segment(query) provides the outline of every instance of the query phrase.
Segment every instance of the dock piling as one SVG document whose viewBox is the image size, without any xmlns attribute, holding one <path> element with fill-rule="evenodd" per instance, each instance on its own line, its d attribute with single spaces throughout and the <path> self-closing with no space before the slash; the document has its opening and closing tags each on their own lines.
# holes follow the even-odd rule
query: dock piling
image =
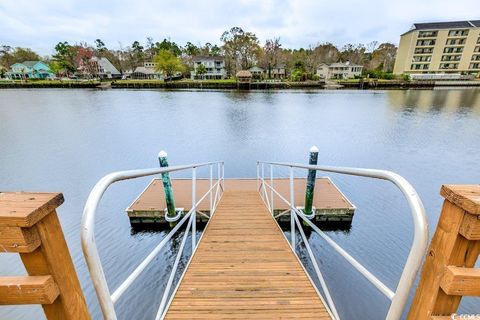
<svg viewBox="0 0 480 320">
<path fill-rule="evenodd" d="M 165 173 L 162 173 L 162 180 L 163 184 L 166 203 L 167 208 L 167 212 L 165 218 L 166 220 L 169 219 L 173 222 L 177 215 L 176 212 L 174 200 L 170 177 L 168 172 Z M 159 152 L 158 156 L 160 167 L 168 167 L 167 154 L 164 150 Z"/>
<path fill-rule="evenodd" d="M 304 213 L 308 216 L 312 214 L 312 207 L 314 192 L 316 177 L 316 170 L 308 170 L 308 174 L 306 187 L 305 200 Z M 318 155 L 319 149 L 315 146 L 310 147 L 309 165 L 317 165 L 318 159 Z"/>
</svg>

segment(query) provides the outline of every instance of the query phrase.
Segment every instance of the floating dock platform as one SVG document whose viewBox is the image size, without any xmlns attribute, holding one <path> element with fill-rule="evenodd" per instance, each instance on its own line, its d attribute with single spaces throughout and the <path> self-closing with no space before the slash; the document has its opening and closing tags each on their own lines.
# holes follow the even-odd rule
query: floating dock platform
<svg viewBox="0 0 480 320">
<path fill-rule="evenodd" d="M 321 222 L 351 222 L 356 208 L 328 177 L 316 178 L 313 206 L 316 210 L 314 221 Z M 147 187 L 133 202 L 126 210 L 132 224 L 167 223 L 164 217 L 166 207 L 162 179 L 154 178 Z M 176 208 L 183 208 L 186 214 L 191 208 L 192 179 L 171 179 Z M 224 179 L 224 191 L 260 191 L 260 181 L 256 179 Z M 290 221 L 289 208 L 281 198 L 274 194 L 273 199 L 275 217 L 280 221 Z M 294 178 L 295 207 L 303 207 L 305 199 L 306 178 Z M 273 183 L 274 188 L 286 199 L 290 199 L 290 182 L 288 178 L 274 178 Z M 207 198 L 197 208 L 197 219 L 201 221 L 207 221 L 210 214 L 210 205 Z M 210 189 L 210 179 L 196 179 L 196 198 L 198 199 Z M 266 188 L 267 196 L 271 199 L 270 189 Z M 265 181 L 270 184 L 270 179 Z"/>
</svg>

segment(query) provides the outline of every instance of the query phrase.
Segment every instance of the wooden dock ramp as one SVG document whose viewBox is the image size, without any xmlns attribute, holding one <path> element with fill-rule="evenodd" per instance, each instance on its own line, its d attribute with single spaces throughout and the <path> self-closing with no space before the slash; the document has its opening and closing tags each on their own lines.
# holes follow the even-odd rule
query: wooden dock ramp
<svg viewBox="0 0 480 320">
<path fill-rule="evenodd" d="M 321 299 L 304 269 L 288 243 L 281 230 L 266 208 L 257 191 L 251 190 L 231 190 L 227 189 L 224 194 L 216 211 L 206 229 L 194 255 L 173 297 L 166 314 L 165 319 L 331 319 Z"/>
</svg>

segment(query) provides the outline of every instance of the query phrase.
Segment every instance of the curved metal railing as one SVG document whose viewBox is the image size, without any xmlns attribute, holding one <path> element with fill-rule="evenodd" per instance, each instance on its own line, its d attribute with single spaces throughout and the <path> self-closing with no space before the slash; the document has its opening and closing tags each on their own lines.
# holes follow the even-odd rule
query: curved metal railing
<svg viewBox="0 0 480 320">
<path fill-rule="evenodd" d="M 257 161 L 257 179 L 260 183 L 258 189 L 262 197 L 273 216 L 274 210 L 273 196 L 276 195 L 289 206 L 291 215 L 291 246 L 295 253 L 295 224 L 297 226 L 325 295 L 330 309 L 335 318 L 339 319 L 335 306 L 325 282 L 301 225 L 298 216 L 329 244 L 334 250 L 342 256 L 360 273 L 391 301 L 386 320 L 400 319 L 407 302 L 409 293 L 413 285 L 418 271 L 421 266 L 422 260 L 427 250 L 428 240 L 428 226 L 425 211 L 421 200 L 417 193 L 408 181 L 394 172 L 382 170 L 327 166 L 318 166 L 289 163 Z M 294 179 L 293 172 L 294 168 L 313 170 L 380 179 L 392 182 L 403 194 L 409 205 L 414 225 L 414 236 L 411 248 L 403 271 L 395 291 L 389 288 L 330 238 L 314 224 L 299 210 L 294 205 Z M 290 202 L 273 187 L 273 166 L 286 167 L 290 169 Z M 264 164 L 270 165 L 270 185 L 265 180 Z M 270 191 L 270 198 L 267 192 L 266 186 Z"/>
<path fill-rule="evenodd" d="M 210 194 L 210 218 L 215 211 L 224 189 L 224 162 L 208 162 L 188 165 L 136 170 L 113 172 L 99 180 L 90 193 L 85 205 L 81 225 L 81 238 L 82 248 L 98 299 L 104 319 L 117 320 L 114 305 L 122 295 L 138 277 L 166 244 L 188 219 L 187 227 L 178 252 L 157 313 L 156 319 L 160 319 L 163 315 L 167 300 L 189 231 L 192 230 L 192 252 L 196 246 L 196 208 Z M 179 171 L 192 169 L 192 208 L 161 241 L 116 290 L 111 294 L 107 284 L 104 272 L 95 241 L 95 219 L 98 206 L 105 192 L 111 184 L 119 181 L 171 172 Z M 196 168 L 208 166 L 210 170 L 210 188 L 197 202 L 196 198 Z M 213 184 L 213 165 L 217 165 L 217 182 Z M 214 198 L 212 192 L 216 189 Z"/>
</svg>

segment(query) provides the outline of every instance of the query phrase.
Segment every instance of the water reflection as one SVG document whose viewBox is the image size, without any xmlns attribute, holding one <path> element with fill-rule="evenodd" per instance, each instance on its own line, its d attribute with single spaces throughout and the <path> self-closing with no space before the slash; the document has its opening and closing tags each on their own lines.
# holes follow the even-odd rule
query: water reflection
<svg viewBox="0 0 480 320">
<path fill-rule="evenodd" d="M 350 90 L 328 91 L 193 91 L 129 90 L 0 90 L 0 190 L 21 190 L 63 191 L 66 201 L 58 210 L 61 223 L 94 319 L 100 318 L 100 310 L 81 251 L 79 233 L 82 209 L 92 187 L 99 178 L 112 171 L 159 166 L 156 157 L 160 149 L 168 150 L 172 165 L 224 159 L 226 177 L 254 177 L 256 160 L 292 161 L 305 163 L 308 149 L 314 144 L 320 148 L 320 164 L 387 169 L 403 175 L 416 189 L 424 202 L 432 233 L 443 202 L 438 192 L 442 183 L 476 184 L 480 181 L 478 166 L 480 159 L 480 89 L 455 89 L 450 90 L 415 90 L 369 91 Z M 410 248 L 412 229 L 408 206 L 396 188 L 381 181 L 335 176 L 335 183 L 357 207 L 352 226 L 344 228 L 320 226 L 328 235 L 390 287 L 395 287 Z M 103 198 L 96 225 L 97 244 L 110 288 L 117 288 L 164 236 L 166 231 L 132 229 L 124 210 L 151 180 L 128 180 L 112 187 Z M 381 319 L 389 302 L 367 283 L 315 233 L 305 227 L 309 241 L 331 289 L 342 319 Z M 139 319 L 154 316 L 181 238 L 181 232 L 172 247 L 168 244 L 116 306 L 120 319 Z M 0 319 L 41 319 L 41 307 L 33 311 L 27 307 L 1 307 Z M 0 271 L 6 275 L 16 275 L 22 271 L 20 258 L 10 255 L 0 255 Z M 466 299 L 461 313 L 474 313 L 478 304 Z M 191 251 L 191 241 L 187 241 L 182 266 Z M 299 239 L 298 249 L 303 261 L 305 250 Z M 288 171 L 277 170 L 278 177 L 288 177 Z M 190 177 L 190 172 L 180 172 L 176 177 Z M 313 271 L 308 263 L 305 269 Z"/>
<path fill-rule="evenodd" d="M 417 90 L 395 91 L 390 91 L 387 93 L 389 102 L 389 106 L 395 110 L 400 110 L 408 113 L 413 111 L 418 112 L 444 112 L 457 113 L 474 112 L 480 115 L 480 94 L 478 89 L 455 89 L 441 88 L 443 89 L 427 90 Z"/>
</svg>

